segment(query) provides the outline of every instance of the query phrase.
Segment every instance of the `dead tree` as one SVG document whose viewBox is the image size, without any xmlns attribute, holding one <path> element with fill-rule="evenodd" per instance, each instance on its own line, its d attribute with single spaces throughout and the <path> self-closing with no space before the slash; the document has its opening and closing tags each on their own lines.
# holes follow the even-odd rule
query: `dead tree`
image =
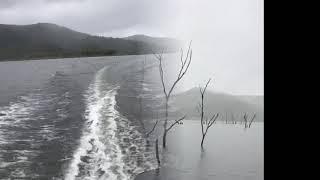
<svg viewBox="0 0 320 180">
<path fill-rule="evenodd" d="M 243 118 L 245 123 L 245 129 L 248 128 L 250 128 L 252 123 L 256 117 L 256 114 L 253 115 L 250 121 L 249 122 L 247 113 L 245 113 Z"/>
<path fill-rule="evenodd" d="M 170 98 L 171 95 L 174 89 L 180 80 L 183 78 L 187 71 L 190 65 L 192 57 L 191 42 L 190 42 L 186 56 L 187 57 L 184 57 L 183 52 L 183 50 L 181 50 L 181 58 L 180 56 L 181 66 L 178 75 L 176 79 L 168 91 L 165 84 L 163 66 L 163 53 L 158 54 L 153 53 L 155 56 L 159 61 L 159 69 L 162 86 L 164 95 L 165 95 L 165 118 L 163 126 L 164 131 L 163 135 L 163 139 L 162 144 L 163 142 L 163 148 L 167 147 L 166 146 L 166 138 L 168 131 L 172 129 L 173 126 L 180 123 L 185 117 L 185 116 L 177 120 L 168 127 L 168 105 Z"/>
<path fill-rule="evenodd" d="M 235 118 L 233 113 L 231 113 L 232 120 L 234 121 L 234 124 L 237 124 L 237 122 L 236 118 Z"/>
<path fill-rule="evenodd" d="M 247 127 L 247 117 L 248 119 L 246 112 L 243 117 L 245 126 L 245 130 Z"/>
<path fill-rule="evenodd" d="M 200 86 L 201 102 L 200 104 L 199 102 L 199 106 L 198 108 L 200 115 L 201 127 L 202 133 L 201 148 L 203 148 L 203 144 L 209 128 L 214 124 L 217 119 L 219 115 L 219 113 L 215 114 L 209 119 L 205 116 L 204 107 L 204 97 L 207 87 L 211 80 L 210 78 L 203 89 Z"/>
<path fill-rule="evenodd" d="M 254 114 L 250 121 L 248 128 L 249 127 L 250 128 L 252 123 L 256 117 L 256 114 Z"/>
<path fill-rule="evenodd" d="M 225 119 L 226 117 L 226 124 L 228 124 L 227 113 L 226 111 L 225 115 L 226 115 Z"/>
</svg>

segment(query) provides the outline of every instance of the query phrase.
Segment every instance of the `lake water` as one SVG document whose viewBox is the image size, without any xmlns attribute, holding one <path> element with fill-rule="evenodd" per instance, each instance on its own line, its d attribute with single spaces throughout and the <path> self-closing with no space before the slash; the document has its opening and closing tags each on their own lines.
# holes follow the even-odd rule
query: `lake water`
<svg viewBox="0 0 320 180">
<path fill-rule="evenodd" d="M 132 179 L 138 174 L 157 168 L 153 144 L 145 140 L 144 133 L 150 130 L 153 120 L 158 118 L 163 102 L 159 100 L 161 93 L 157 62 L 153 56 L 123 56 L 117 57 L 78 58 L 47 60 L 0 62 L 0 179 L 94 179 L 127 180 Z M 200 130 L 198 121 L 186 121 L 182 126 L 175 127 L 168 135 L 168 149 L 162 152 L 163 163 L 164 167 L 171 169 L 173 173 L 162 170 L 166 175 L 176 176 L 175 180 L 184 179 L 263 179 L 263 123 L 254 123 L 250 129 L 244 130 L 243 126 L 237 125 L 214 124 L 207 136 L 204 153 L 200 148 Z M 141 83 L 141 64 L 144 59 L 148 59 L 146 64 L 147 70 Z M 160 125 L 153 135 L 161 134 Z"/>
<path fill-rule="evenodd" d="M 197 179 L 202 180 L 218 179 L 221 180 L 262 180 L 264 175 L 264 123 L 255 123 L 249 128 L 245 129 L 244 125 L 236 124 L 226 124 L 219 122 L 210 128 L 205 141 L 203 151 L 200 147 L 201 135 L 201 127 L 198 121 L 191 121 L 185 121 L 183 125 L 177 127 L 169 135 L 168 149 L 164 155 L 164 165 L 174 170 L 175 174 L 174 176 L 176 180 L 193 180 Z"/>
<path fill-rule="evenodd" d="M 140 64 L 147 56 L 122 56 L 120 57 L 78 58 L 47 60 L 0 62 L 0 175 L 1 179 L 131 179 L 134 175 L 153 168 L 154 160 L 153 152 L 146 148 L 145 141 L 137 124 L 135 124 L 134 119 L 130 120 L 119 112 L 131 112 L 121 110 L 124 105 L 134 106 L 134 102 L 125 98 L 129 92 L 135 92 L 139 79 Z"/>
</svg>

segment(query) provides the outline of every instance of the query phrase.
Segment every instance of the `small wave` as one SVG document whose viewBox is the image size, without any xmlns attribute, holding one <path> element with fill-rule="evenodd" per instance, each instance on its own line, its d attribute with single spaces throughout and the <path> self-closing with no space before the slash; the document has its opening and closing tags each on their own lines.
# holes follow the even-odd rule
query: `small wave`
<svg viewBox="0 0 320 180">
<path fill-rule="evenodd" d="M 67 107 L 71 102 L 68 98 L 69 94 L 67 93 L 59 95 L 55 93 L 47 93 L 47 91 L 41 89 L 33 91 L 28 94 L 19 97 L 14 101 L 10 102 L 7 106 L 0 107 L 0 168 L 4 169 L 4 177 L 15 179 L 24 178 L 28 179 L 39 175 L 31 166 L 35 163 L 41 163 L 35 159 L 45 150 L 41 147 L 56 139 L 61 138 L 58 134 L 57 127 L 55 126 L 55 122 L 62 122 L 68 116 Z"/>
</svg>

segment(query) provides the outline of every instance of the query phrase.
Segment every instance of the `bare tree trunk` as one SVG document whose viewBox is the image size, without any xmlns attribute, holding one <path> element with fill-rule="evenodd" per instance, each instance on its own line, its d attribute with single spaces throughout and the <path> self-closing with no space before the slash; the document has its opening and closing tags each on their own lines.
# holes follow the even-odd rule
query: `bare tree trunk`
<svg viewBox="0 0 320 180">
<path fill-rule="evenodd" d="M 168 98 L 166 98 L 165 109 L 165 121 L 163 126 L 164 126 L 163 142 L 163 147 L 165 148 L 166 147 L 166 143 L 167 129 L 168 114 Z"/>
<path fill-rule="evenodd" d="M 164 131 L 163 138 L 163 148 L 166 148 L 166 141 L 167 131 Z"/>
<path fill-rule="evenodd" d="M 245 129 L 247 128 L 247 114 L 245 112 L 244 117 Z"/>
<path fill-rule="evenodd" d="M 204 131 L 204 121 L 203 123 L 204 115 L 204 93 L 201 92 L 201 107 L 200 105 L 201 109 L 201 113 L 200 115 L 201 121 L 201 125 L 202 137 L 201 144 L 201 148 L 203 148 L 204 138 L 205 138 Z"/>
<path fill-rule="evenodd" d="M 203 148 L 204 138 L 205 140 L 205 135 L 202 136 L 201 144 L 201 148 Z"/>
<path fill-rule="evenodd" d="M 157 161 L 159 167 L 160 166 L 160 162 L 159 153 L 158 140 L 157 138 L 155 144 L 156 153 L 156 157 Z"/>
<path fill-rule="evenodd" d="M 162 144 L 163 148 L 166 148 L 166 140 L 168 129 L 167 131 L 168 121 L 168 106 L 169 96 L 166 95 L 165 100 L 165 120 L 163 126 L 164 133 L 163 134 Z"/>
<path fill-rule="evenodd" d="M 252 123 L 256 117 L 256 114 L 254 114 L 250 122 L 248 127 L 250 128 Z"/>
<path fill-rule="evenodd" d="M 227 119 L 228 121 L 227 116 L 227 111 L 226 113 L 226 118 L 225 116 L 226 120 L 226 125 L 227 123 Z"/>
</svg>

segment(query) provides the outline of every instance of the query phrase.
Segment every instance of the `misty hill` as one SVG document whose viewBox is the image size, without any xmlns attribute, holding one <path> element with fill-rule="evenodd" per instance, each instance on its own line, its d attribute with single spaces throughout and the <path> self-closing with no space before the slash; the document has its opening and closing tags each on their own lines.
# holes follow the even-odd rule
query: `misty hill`
<svg viewBox="0 0 320 180">
<path fill-rule="evenodd" d="M 160 37 L 152 37 L 144 35 L 138 34 L 140 35 L 135 35 L 124 38 L 124 39 L 136 41 L 141 42 L 143 42 L 154 48 L 156 50 L 162 50 L 163 47 L 168 48 L 175 49 L 173 48 L 181 46 L 181 42 L 177 40 L 172 38 Z"/>
<path fill-rule="evenodd" d="M 90 35 L 85 33 L 78 32 L 68 28 L 54 24 L 46 23 L 37 23 L 39 24 L 23 25 L 10 25 L 0 24 L 0 60 L 30 59 L 47 58 L 72 57 L 93 56 L 122 55 L 144 54 L 151 53 L 151 50 L 159 52 L 159 49 L 167 48 L 167 52 L 173 52 L 177 50 L 175 46 L 177 41 L 172 39 L 169 42 L 163 39 L 148 37 L 146 41 L 144 39 L 134 38 L 139 36 L 133 36 L 125 38 L 111 38 Z"/>
<path fill-rule="evenodd" d="M 249 115 L 253 115 L 253 113 L 257 113 L 257 121 L 263 121 L 264 111 L 264 103 L 263 96 L 237 96 L 221 93 L 213 92 L 207 89 L 205 96 L 205 113 L 206 111 L 210 117 L 210 113 L 216 113 L 218 112 L 222 114 L 220 119 L 224 120 L 227 112 L 228 119 L 231 119 L 231 116 L 238 120 L 242 117 L 244 112 L 248 113 Z M 170 106 L 176 108 L 173 110 L 179 112 L 180 115 L 185 114 L 190 118 L 199 118 L 199 114 L 196 109 L 197 104 L 200 102 L 200 93 L 198 88 L 194 88 L 185 92 L 177 94 L 173 97 Z"/>
</svg>

